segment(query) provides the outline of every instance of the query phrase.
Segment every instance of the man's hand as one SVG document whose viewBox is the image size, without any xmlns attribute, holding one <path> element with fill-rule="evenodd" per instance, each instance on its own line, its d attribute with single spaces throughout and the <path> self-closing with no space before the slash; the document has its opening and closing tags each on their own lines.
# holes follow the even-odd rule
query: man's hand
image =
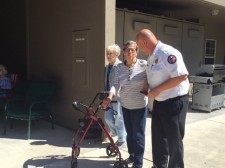
<svg viewBox="0 0 225 168">
<path fill-rule="evenodd" d="M 148 96 L 148 91 L 142 90 L 139 92 L 143 94 L 146 96 Z"/>
<path fill-rule="evenodd" d="M 160 91 L 159 90 L 155 88 L 155 89 L 150 90 L 147 95 L 149 97 L 153 98 L 153 99 L 159 95 L 160 93 Z"/>
<path fill-rule="evenodd" d="M 102 109 L 106 109 L 109 105 L 112 100 L 108 97 L 104 99 L 101 105 Z"/>
</svg>

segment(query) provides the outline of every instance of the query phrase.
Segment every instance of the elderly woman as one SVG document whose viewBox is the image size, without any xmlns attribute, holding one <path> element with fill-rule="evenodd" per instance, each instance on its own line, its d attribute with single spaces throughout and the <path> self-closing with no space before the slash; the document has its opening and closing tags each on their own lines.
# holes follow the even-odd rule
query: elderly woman
<svg viewBox="0 0 225 168">
<path fill-rule="evenodd" d="M 143 158 L 145 146 L 145 130 L 147 113 L 147 109 L 148 97 L 144 96 L 146 95 L 139 92 L 142 91 L 146 91 L 144 88 L 147 80 L 146 69 L 147 65 L 147 61 L 138 59 L 137 57 L 138 53 L 138 47 L 135 41 L 127 41 L 124 45 L 123 52 L 125 59 L 125 61 L 117 65 L 113 73 L 114 77 L 113 78 L 109 96 L 102 102 L 102 107 L 105 108 L 109 105 L 115 95 L 119 90 L 120 100 L 121 104 L 123 113 L 125 127 L 127 134 L 127 144 L 129 156 L 126 160 L 128 164 L 133 164 L 132 168 L 142 168 L 143 164 Z"/>
<path fill-rule="evenodd" d="M 12 88 L 12 84 L 11 79 L 6 75 L 8 74 L 7 70 L 5 66 L 0 64 L 0 94 L 0 98 L 5 97 L 7 94 L 3 91 L 1 91 L 1 89 L 10 89 Z"/>
<path fill-rule="evenodd" d="M 114 95 L 114 101 L 109 104 L 109 108 L 110 107 L 105 113 L 105 120 L 110 130 L 111 137 L 112 136 L 117 136 L 118 138 L 117 142 L 116 140 L 116 144 L 119 148 L 123 148 L 126 141 L 126 131 L 125 129 L 123 115 L 120 103 L 118 93 L 115 97 Z M 121 62 L 118 57 L 119 57 L 121 49 L 120 48 L 117 44 L 111 44 L 113 45 L 109 45 L 106 49 L 106 57 L 109 63 L 106 67 L 106 78 L 105 76 L 106 91 L 110 91 L 110 89 L 113 79 L 113 75 L 112 75 L 115 68 Z M 115 111 L 117 111 L 117 113 L 115 116 Z"/>
</svg>

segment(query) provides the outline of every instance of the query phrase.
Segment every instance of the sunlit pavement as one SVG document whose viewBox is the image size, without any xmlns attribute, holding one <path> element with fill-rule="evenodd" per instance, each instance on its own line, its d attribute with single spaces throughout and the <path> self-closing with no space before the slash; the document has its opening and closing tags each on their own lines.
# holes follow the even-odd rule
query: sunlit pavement
<svg viewBox="0 0 225 168">
<path fill-rule="evenodd" d="M 31 130 L 31 140 L 26 140 L 27 128 L 27 123 L 23 121 L 15 121 L 14 128 L 10 129 L 8 125 L 6 135 L 0 134 L 0 149 L 1 167 L 6 168 L 70 168 L 71 156 L 71 149 L 73 130 L 61 127 L 56 125 L 54 130 L 51 130 L 51 124 L 45 121 L 37 121 Z M 206 112 L 196 111 L 189 110 L 187 117 L 186 134 L 184 139 L 185 157 L 185 168 L 224 168 L 225 162 L 225 144 L 224 146 L 225 138 L 225 107 L 220 110 L 215 110 L 210 113 Z M 103 168 L 112 167 L 116 161 L 116 157 L 108 157 L 106 153 L 106 148 L 109 144 L 105 142 L 96 141 L 92 139 L 85 139 L 82 144 L 80 154 L 78 158 L 78 168 Z M 149 168 L 152 166 L 151 143 L 151 131 L 150 127 L 152 118 L 148 117 L 146 131 L 146 148 L 144 158 L 144 163 L 143 168 Z M 120 150 L 123 160 L 128 157 L 127 148 Z M 0 124 L 2 128 L 2 118 Z"/>
</svg>

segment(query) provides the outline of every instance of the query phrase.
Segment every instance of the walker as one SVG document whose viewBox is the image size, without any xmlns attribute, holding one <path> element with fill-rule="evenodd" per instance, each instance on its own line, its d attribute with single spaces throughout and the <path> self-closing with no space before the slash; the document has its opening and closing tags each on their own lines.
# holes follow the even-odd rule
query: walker
<svg viewBox="0 0 225 168">
<path fill-rule="evenodd" d="M 81 123 L 80 126 L 77 131 L 75 131 L 73 138 L 72 147 L 71 168 L 78 168 L 78 163 L 77 159 L 80 153 L 80 146 L 85 137 L 87 133 L 94 121 L 96 121 L 97 124 L 107 136 L 110 142 L 106 149 L 106 153 L 109 157 L 112 156 L 118 156 L 117 160 L 114 164 L 113 168 L 128 168 L 128 165 L 126 161 L 121 158 L 121 154 L 118 147 L 115 144 L 113 139 L 110 135 L 103 122 L 102 119 L 97 116 L 97 114 L 101 108 L 102 100 L 108 96 L 108 92 L 102 91 L 104 92 L 99 92 L 97 93 L 92 101 L 89 106 L 81 103 L 75 100 L 72 104 L 75 110 L 79 111 L 84 115 L 83 119 L 89 119 L 87 125 L 83 131 Z M 99 101 L 101 102 L 96 105 L 95 106 L 97 100 L 101 100 Z M 80 139 L 78 136 L 81 134 Z M 78 141 L 75 140 L 78 139 Z"/>
</svg>

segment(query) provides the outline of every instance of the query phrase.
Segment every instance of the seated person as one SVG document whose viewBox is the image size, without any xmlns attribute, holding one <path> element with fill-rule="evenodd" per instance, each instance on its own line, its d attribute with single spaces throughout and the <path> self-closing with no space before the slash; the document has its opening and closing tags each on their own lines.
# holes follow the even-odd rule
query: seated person
<svg viewBox="0 0 225 168">
<path fill-rule="evenodd" d="M 5 92 L 4 89 L 12 89 L 12 82 L 9 76 L 8 77 L 8 73 L 7 70 L 5 66 L 0 64 L 0 98 L 3 98 L 7 96 L 6 90 Z"/>
</svg>

